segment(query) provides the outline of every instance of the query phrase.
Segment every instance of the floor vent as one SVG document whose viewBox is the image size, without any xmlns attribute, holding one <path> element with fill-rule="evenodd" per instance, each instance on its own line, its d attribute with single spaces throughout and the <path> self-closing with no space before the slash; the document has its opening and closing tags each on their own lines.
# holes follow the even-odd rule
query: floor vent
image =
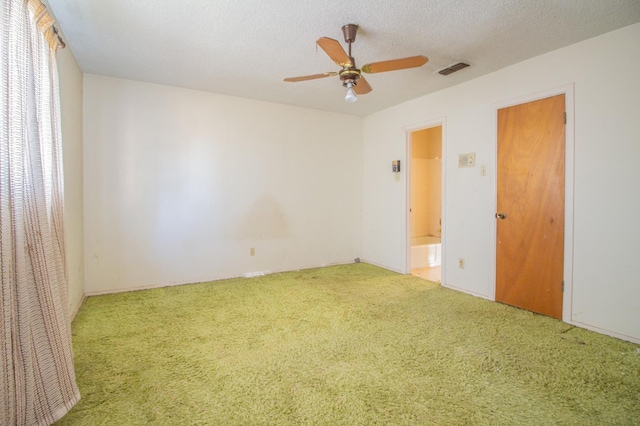
<svg viewBox="0 0 640 426">
<path fill-rule="evenodd" d="M 469 64 L 463 62 L 459 62 L 457 63 L 449 66 L 439 71 L 437 72 L 445 76 L 470 66 Z"/>
</svg>

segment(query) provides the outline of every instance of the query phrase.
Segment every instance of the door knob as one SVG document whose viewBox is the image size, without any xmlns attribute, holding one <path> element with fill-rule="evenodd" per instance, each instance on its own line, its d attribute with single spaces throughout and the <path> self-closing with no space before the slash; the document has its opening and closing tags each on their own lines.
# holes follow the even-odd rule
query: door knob
<svg viewBox="0 0 640 426">
<path fill-rule="evenodd" d="M 502 213 L 496 213 L 495 216 L 497 219 L 501 219 L 502 220 L 506 218 L 506 214 Z"/>
</svg>

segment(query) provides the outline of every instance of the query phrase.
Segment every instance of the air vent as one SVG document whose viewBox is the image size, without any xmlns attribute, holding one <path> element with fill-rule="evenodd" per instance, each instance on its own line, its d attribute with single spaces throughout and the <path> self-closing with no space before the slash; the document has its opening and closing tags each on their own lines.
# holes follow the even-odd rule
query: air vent
<svg viewBox="0 0 640 426">
<path fill-rule="evenodd" d="M 469 64 L 463 62 L 459 62 L 457 63 L 449 66 L 437 72 L 440 74 L 446 76 L 453 73 L 470 66 Z"/>
</svg>

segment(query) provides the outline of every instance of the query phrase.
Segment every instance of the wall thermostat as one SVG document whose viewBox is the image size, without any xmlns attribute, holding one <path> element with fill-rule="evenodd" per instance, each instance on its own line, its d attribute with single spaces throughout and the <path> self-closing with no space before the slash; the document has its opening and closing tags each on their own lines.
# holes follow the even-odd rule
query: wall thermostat
<svg viewBox="0 0 640 426">
<path fill-rule="evenodd" d="M 463 154 L 459 154 L 459 158 L 458 165 L 459 168 L 471 167 L 475 167 L 475 153 L 467 153 Z"/>
<path fill-rule="evenodd" d="M 396 161 L 392 161 L 392 172 L 395 173 L 399 173 L 400 171 L 400 160 L 394 160 Z"/>
</svg>

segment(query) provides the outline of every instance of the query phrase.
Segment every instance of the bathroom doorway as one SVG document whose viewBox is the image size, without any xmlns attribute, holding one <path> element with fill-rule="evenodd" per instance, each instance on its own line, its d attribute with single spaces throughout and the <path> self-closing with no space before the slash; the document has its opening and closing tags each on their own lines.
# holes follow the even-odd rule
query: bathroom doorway
<svg viewBox="0 0 640 426">
<path fill-rule="evenodd" d="M 436 282 L 441 282 L 442 276 L 442 159 L 442 125 L 438 125 L 409 132 L 410 165 L 409 194 L 409 253 L 410 273 L 421 278 Z"/>
</svg>

